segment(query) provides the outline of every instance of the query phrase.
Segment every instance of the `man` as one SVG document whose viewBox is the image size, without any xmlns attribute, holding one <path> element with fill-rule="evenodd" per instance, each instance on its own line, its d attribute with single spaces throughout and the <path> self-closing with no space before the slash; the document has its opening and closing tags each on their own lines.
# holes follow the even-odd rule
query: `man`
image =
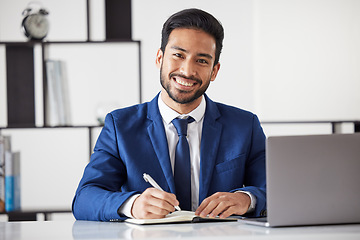
<svg viewBox="0 0 360 240">
<path fill-rule="evenodd" d="M 187 9 L 174 14 L 163 25 L 161 48 L 157 51 L 156 64 L 160 69 L 161 92 L 150 102 L 114 111 L 107 115 L 104 127 L 98 139 L 92 156 L 77 190 L 73 203 L 73 212 L 76 219 L 109 221 L 114 219 L 139 218 L 161 218 L 174 211 L 179 204 L 182 209 L 195 211 L 197 215 L 223 218 L 233 215 L 260 216 L 265 212 L 266 206 L 265 153 L 265 137 L 256 115 L 243 110 L 213 102 L 204 94 L 211 81 L 214 81 L 220 68 L 219 58 L 224 35 L 222 25 L 211 15 L 199 9 Z M 193 119 L 187 123 L 187 140 L 177 132 L 176 119 L 189 119 Z M 143 173 L 149 174 L 160 186 L 164 191 L 154 188 L 143 179 Z M 179 145 L 184 146 L 183 150 L 178 150 Z"/>
</svg>

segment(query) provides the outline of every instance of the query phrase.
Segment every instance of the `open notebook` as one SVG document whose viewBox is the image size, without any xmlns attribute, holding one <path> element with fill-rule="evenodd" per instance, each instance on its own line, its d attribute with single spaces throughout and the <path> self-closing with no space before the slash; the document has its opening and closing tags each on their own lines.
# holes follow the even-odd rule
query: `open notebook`
<svg viewBox="0 0 360 240">
<path fill-rule="evenodd" d="M 154 224 L 175 223 L 192 223 L 203 222 L 222 221 L 236 221 L 239 219 L 230 217 L 228 218 L 222 219 L 218 217 L 214 218 L 204 217 L 206 218 L 200 217 L 195 215 L 195 212 L 187 211 L 181 210 L 183 211 L 176 211 L 167 215 L 165 218 L 157 219 L 126 219 L 125 222 L 136 224 L 144 225 L 147 224 Z"/>
</svg>

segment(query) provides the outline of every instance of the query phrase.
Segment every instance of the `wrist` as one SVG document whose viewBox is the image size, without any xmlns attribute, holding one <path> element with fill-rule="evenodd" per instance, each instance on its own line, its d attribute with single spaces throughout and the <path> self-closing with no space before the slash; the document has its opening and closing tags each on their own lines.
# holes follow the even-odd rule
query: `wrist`
<svg viewBox="0 0 360 240">
<path fill-rule="evenodd" d="M 134 218 L 133 214 L 132 213 L 133 206 L 136 199 L 140 194 L 136 194 L 128 198 L 118 210 L 119 214 L 125 215 L 125 216 L 130 218 Z"/>
<path fill-rule="evenodd" d="M 243 193 L 249 196 L 250 200 L 250 204 L 246 212 L 246 213 L 250 213 L 254 211 L 256 206 L 256 197 L 251 193 L 247 191 L 235 191 L 238 192 Z"/>
</svg>

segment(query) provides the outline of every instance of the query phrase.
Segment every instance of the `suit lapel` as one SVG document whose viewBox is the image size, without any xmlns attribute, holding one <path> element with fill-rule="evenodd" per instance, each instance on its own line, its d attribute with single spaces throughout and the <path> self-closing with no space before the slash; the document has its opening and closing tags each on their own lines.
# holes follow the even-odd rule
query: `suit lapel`
<svg viewBox="0 0 360 240">
<path fill-rule="evenodd" d="M 175 186 L 169 154 L 167 140 L 163 123 L 161 115 L 158 108 L 158 102 L 159 93 L 149 104 L 148 117 L 152 122 L 147 129 L 153 147 L 158 159 L 164 175 L 168 185 L 168 187 L 163 189 L 166 191 L 170 190 L 170 192 L 175 193 Z"/>
<path fill-rule="evenodd" d="M 213 102 L 205 95 L 206 99 L 206 110 L 204 118 L 203 128 L 201 141 L 200 154 L 200 160 L 199 199 L 200 204 L 207 196 L 211 182 L 213 172 L 219 146 L 222 128 L 222 124 L 216 121 L 217 118 L 220 117 L 216 104 Z"/>
</svg>

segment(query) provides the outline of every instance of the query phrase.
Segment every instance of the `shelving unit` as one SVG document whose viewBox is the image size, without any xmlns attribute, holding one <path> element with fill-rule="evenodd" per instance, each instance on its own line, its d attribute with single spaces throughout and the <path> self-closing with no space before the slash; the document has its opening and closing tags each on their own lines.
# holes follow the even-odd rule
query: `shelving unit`
<svg viewBox="0 0 360 240">
<path fill-rule="evenodd" d="M 69 126 L 47 126 L 48 119 L 46 111 L 48 103 L 46 97 L 47 85 L 46 62 L 48 58 L 49 47 L 63 45 L 63 46 L 80 45 L 94 45 L 98 44 L 102 45 L 111 44 L 135 44 L 138 50 L 137 54 L 138 62 L 138 103 L 142 103 L 141 54 L 141 41 L 132 40 L 131 33 L 131 0 L 118 1 L 116 0 L 105 0 L 106 41 L 90 41 L 90 0 L 86 0 L 87 24 L 87 41 L 38 41 L 16 42 L 0 42 L 0 45 L 5 47 L 7 93 L 7 109 L 8 117 L 6 126 L 0 127 L 0 135 L 2 130 L 13 129 L 57 129 L 61 128 L 68 129 L 73 128 L 75 129 L 84 128 L 88 130 L 88 136 L 89 156 L 92 152 L 93 129 L 102 127 L 102 125 L 90 125 L 76 124 Z M 35 48 L 41 48 L 42 92 L 43 124 L 40 126 L 36 123 L 35 86 Z M 18 211 L 7 213 L 0 213 L 8 215 L 9 221 L 26 220 L 36 220 L 36 215 L 39 213 L 45 214 L 45 221 L 50 213 L 65 213 L 71 211 L 68 209 L 35 210 Z M 124 72 L 128 68 L 124 66 Z"/>
</svg>

